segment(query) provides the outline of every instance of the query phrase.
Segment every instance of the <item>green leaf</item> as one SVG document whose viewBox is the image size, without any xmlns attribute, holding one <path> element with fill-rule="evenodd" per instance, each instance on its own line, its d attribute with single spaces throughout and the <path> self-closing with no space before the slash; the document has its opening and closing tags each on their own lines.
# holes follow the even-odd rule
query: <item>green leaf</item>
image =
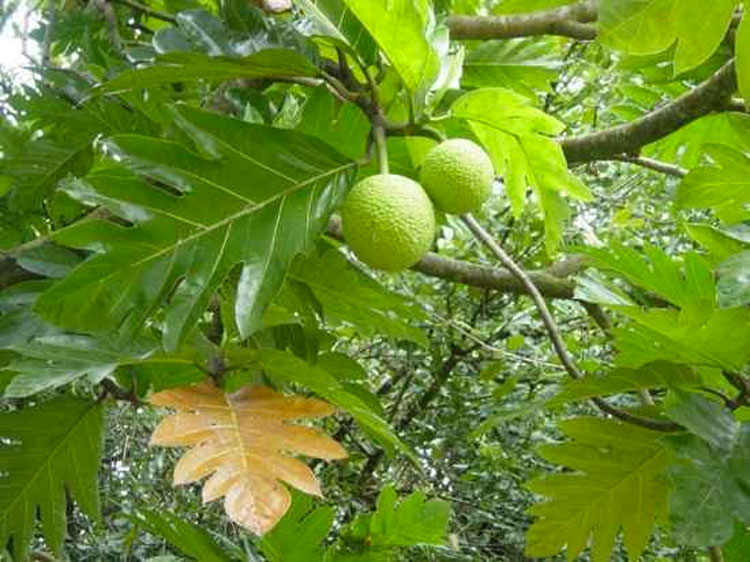
<svg viewBox="0 0 750 562">
<path fill-rule="evenodd" d="M 708 224 L 686 224 L 685 228 L 689 236 L 705 248 L 716 258 L 720 260 L 724 260 L 741 251 L 745 246 L 742 242 L 738 240 L 725 228 L 718 228 Z M 722 301 L 722 279 L 720 276 L 717 286 L 718 297 L 720 304 Z"/>
<path fill-rule="evenodd" d="M 377 56 L 377 45 L 371 36 L 346 5 L 345 0 L 298 0 L 298 3 L 311 23 L 310 27 L 303 28 L 306 33 L 315 36 L 323 37 L 331 41 L 336 45 L 345 49 L 359 57 L 361 61 L 367 65 L 374 63 Z"/>
<path fill-rule="evenodd" d="M 416 491 L 399 502 L 397 494 L 393 486 L 386 486 L 381 491 L 378 497 L 376 510 L 373 514 L 359 515 L 351 525 L 346 540 L 355 542 L 360 541 L 365 542 L 367 550 L 377 552 L 395 548 L 422 545 L 445 545 L 447 530 L 451 510 L 450 504 L 441 500 L 426 500 L 426 494 L 422 491 Z"/>
<path fill-rule="evenodd" d="M 736 522 L 733 538 L 723 546 L 723 550 L 725 562 L 745 562 L 750 556 L 750 530 L 745 526 Z"/>
<path fill-rule="evenodd" d="M 693 168 L 701 164 L 705 154 L 704 146 L 709 145 L 723 145 L 746 151 L 750 150 L 750 115 L 733 112 L 724 112 L 707 115 L 684 126 L 673 133 L 646 147 L 644 154 L 658 159 L 676 162 L 688 168 Z"/>
<path fill-rule="evenodd" d="M 348 413 L 392 455 L 397 448 L 413 458 L 413 454 L 407 446 L 400 441 L 386 422 L 375 413 L 364 401 L 347 390 L 345 386 L 334 376 L 319 366 L 314 366 L 287 352 L 271 349 L 262 349 L 252 352 L 253 358 L 269 377 L 278 381 L 299 384 L 308 388 L 323 398 L 338 406 Z"/>
<path fill-rule="evenodd" d="M 549 405 L 554 405 L 583 400 L 598 396 L 603 396 L 653 388 L 668 388 L 693 387 L 701 385 L 701 379 L 694 370 L 686 366 L 662 361 L 645 365 L 638 369 L 616 368 L 602 376 L 589 376 L 565 383 L 563 389 L 549 401 Z"/>
<path fill-rule="evenodd" d="M 58 278 L 63 277 L 69 273 L 72 269 L 82 261 L 82 258 L 75 253 L 63 247 L 50 244 L 46 244 L 24 252 L 16 258 L 17 263 L 26 270 L 47 277 Z"/>
<path fill-rule="evenodd" d="M 750 158 L 737 150 L 729 147 L 713 146 L 711 152 L 715 159 L 715 164 L 701 167 L 694 169 L 684 178 L 677 191 L 676 202 L 681 208 L 713 208 L 719 210 L 728 207 L 741 207 L 750 202 Z"/>
<path fill-rule="evenodd" d="M 705 303 L 710 307 L 715 301 L 714 276 L 708 263 L 700 255 L 693 253 L 687 254 L 681 262 L 671 258 L 663 251 L 655 246 L 645 245 L 642 253 L 615 241 L 607 248 L 581 248 L 582 252 L 593 258 L 595 266 L 600 269 L 617 273 L 636 286 L 652 292 L 678 306 L 685 306 L 697 303 Z"/>
<path fill-rule="evenodd" d="M 549 56 L 552 45 L 550 40 L 501 40 L 484 42 L 467 55 L 464 62 L 462 82 L 465 86 L 482 87 L 502 87 L 512 89 L 526 96 L 533 97 L 537 91 L 549 91 L 551 82 L 555 79 L 560 65 Z"/>
<path fill-rule="evenodd" d="M 741 96 L 746 100 L 750 100 L 750 19 L 746 11 L 736 32 L 735 45 L 737 77 Z"/>
<path fill-rule="evenodd" d="M 239 332 L 245 338 L 260 326 L 262 313 L 280 288 L 288 266 L 298 253 L 306 251 L 328 222 L 328 216 L 346 192 L 354 165 L 318 140 L 298 132 L 269 128 L 180 106 L 174 110 L 178 123 L 213 160 L 204 159 L 177 143 L 141 136 L 119 136 L 109 140 L 108 149 L 136 173 L 161 181 L 180 194 L 179 198 L 115 164 L 96 169 L 84 181 L 70 184 L 66 191 L 80 200 L 104 206 L 137 227 L 124 229 L 110 222 L 92 221 L 72 227 L 57 239 L 67 245 L 103 250 L 41 296 L 36 309 L 53 323 L 74 330 L 87 331 L 119 329 L 125 333 L 137 333 L 155 308 L 172 292 L 164 324 L 164 338 L 166 350 L 174 350 L 201 317 L 211 295 L 234 265 L 244 264 L 238 284 L 235 311 Z"/>
<path fill-rule="evenodd" d="M 350 102 L 337 107 L 337 103 L 325 86 L 320 86 L 314 90 L 305 103 L 298 130 L 314 136 L 328 143 L 344 155 L 353 159 L 361 158 L 365 153 L 370 127 L 369 121 L 360 108 Z"/>
<path fill-rule="evenodd" d="M 224 551 L 204 528 L 180 518 L 173 513 L 160 509 L 158 512 L 147 508 L 140 508 L 129 517 L 137 525 L 152 534 L 163 538 L 178 550 L 192 559 L 202 562 L 230 562 L 235 560 Z"/>
<path fill-rule="evenodd" d="M 293 501 L 290 509 L 273 530 L 264 536 L 260 543 L 261 550 L 269 562 L 322 562 L 325 558 L 325 550 L 321 544 L 329 533 L 334 520 L 334 510 L 329 506 L 313 507 L 313 500 L 310 496 L 293 491 Z"/>
<path fill-rule="evenodd" d="M 678 390 L 673 390 L 668 396 L 664 403 L 664 411 L 666 416 L 687 428 L 692 433 L 707 441 L 714 448 L 727 451 L 732 449 L 740 429 L 731 412 L 723 405 L 697 394 Z"/>
<path fill-rule="evenodd" d="M 616 359 L 618 365 L 634 368 L 650 362 L 662 360 L 671 362 L 722 368 L 734 371 L 742 370 L 750 358 L 750 310 L 743 308 L 712 310 L 704 305 L 696 305 L 683 311 L 669 310 L 640 310 L 633 307 L 619 309 L 638 324 L 613 330 L 617 346 L 621 352 Z"/>
<path fill-rule="evenodd" d="M 38 207 L 42 201 L 56 186 L 58 182 L 69 174 L 78 175 L 85 173 L 91 164 L 92 156 L 90 138 L 82 143 L 59 143 L 43 138 L 26 144 L 20 153 L 3 160 L 3 173 L 11 177 L 13 181 L 10 196 L 10 207 L 15 210 L 25 210 Z"/>
<path fill-rule="evenodd" d="M 530 512 L 538 518 L 527 533 L 527 555 L 537 557 L 553 556 L 567 546 L 567 558 L 573 561 L 585 547 L 592 536 L 591 559 L 595 562 L 607 562 L 610 558 L 618 532 L 622 527 L 624 544 L 631 559 L 636 560 L 646 547 L 655 522 L 666 518 L 668 488 L 663 478 L 664 471 L 671 462 L 672 452 L 666 447 L 664 434 L 610 420 L 582 417 L 560 423 L 560 430 L 573 441 L 541 447 L 540 453 L 546 460 L 570 468 L 573 472 L 558 473 L 531 481 L 528 485 L 531 490 L 551 499 L 531 507 Z"/>
<path fill-rule="evenodd" d="M 98 91 L 102 93 L 114 93 L 137 88 L 145 88 L 165 84 L 201 79 L 220 81 L 235 78 L 275 78 L 293 76 L 316 76 L 319 72 L 301 53 L 287 49 L 272 48 L 257 52 L 242 58 L 233 58 L 221 56 L 212 57 L 201 53 L 189 52 L 176 52 L 157 56 L 156 65 L 139 69 L 125 71 L 102 86 Z"/>
<path fill-rule="evenodd" d="M 324 317 L 335 322 L 348 322 L 355 326 L 360 333 L 365 336 L 382 335 L 396 339 L 410 340 L 424 346 L 428 343 L 425 335 L 418 323 L 426 321 L 426 314 L 415 301 L 388 291 L 362 271 L 352 264 L 337 249 L 328 249 L 297 261 L 289 274 L 289 278 L 306 284 L 311 290 L 322 307 Z"/>
<path fill-rule="evenodd" d="M 452 106 L 453 116 L 468 120 L 473 131 L 490 154 L 498 174 L 504 177 L 506 189 L 515 215 L 519 217 L 526 204 L 526 193 L 529 188 L 534 190 L 545 217 L 548 251 L 555 252 L 561 241 L 561 227 L 567 216 L 567 207 L 560 195 L 565 194 L 583 201 L 591 201 L 591 195 L 587 187 L 569 171 L 560 145 L 552 137 L 563 131 L 564 125 L 556 119 L 531 106 L 527 98 L 509 90 L 498 88 L 485 88 L 462 95 Z M 486 111 L 488 107 L 494 108 L 491 112 Z"/>
<path fill-rule="evenodd" d="M 719 46 L 728 29 L 736 4 L 736 0 L 719 0 L 708 5 L 700 0 L 602 0 L 599 6 L 599 17 L 600 41 L 634 55 L 647 55 L 661 52 L 676 43 L 674 54 L 675 74 L 680 74 L 705 62 Z"/>
<path fill-rule="evenodd" d="M 99 508 L 97 476 L 102 453 L 103 410 L 100 403 L 68 397 L 62 397 L 37 407 L 0 414 L 0 528 L 0 547 L 5 545 L 13 538 L 13 555 L 16 560 L 26 560 L 33 535 L 37 510 L 40 512 L 45 543 L 55 552 L 60 553 L 66 531 L 66 492 L 77 502 L 83 512 L 93 518 L 98 518 Z"/>
<path fill-rule="evenodd" d="M 717 272 L 719 279 L 717 286 L 719 305 L 723 307 L 731 307 L 744 306 L 750 304 L 750 251 L 746 250 L 727 259 L 719 265 Z"/>
<path fill-rule="evenodd" d="M 421 111 L 426 93 L 439 72 L 440 62 L 435 49 L 430 41 L 432 21 L 433 16 L 427 0 L 342 0 L 375 40 L 395 69 L 412 95 L 417 112 Z"/>
<path fill-rule="evenodd" d="M 678 456 L 684 461 L 671 466 L 668 473 L 673 489 L 670 499 L 670 511 L 673 536 L 681 544 L 697 548 L 724 544 L 734 533 L 735 517 L 746 525 L 750 523 L 750 424 L 743 424 L 740 436 L 731 454 L 712 449 L 705 441 L 693 436 L 686 436 L 674 439 L 673 443 Z"/>
</svg>

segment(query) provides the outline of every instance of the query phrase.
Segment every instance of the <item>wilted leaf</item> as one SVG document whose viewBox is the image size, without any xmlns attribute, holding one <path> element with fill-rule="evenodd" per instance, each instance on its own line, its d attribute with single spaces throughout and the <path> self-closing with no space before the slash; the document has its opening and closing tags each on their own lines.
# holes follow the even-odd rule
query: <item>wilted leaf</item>
<svg viewBox="0 0 750 562">
<path fill-rule="evenodd" d="M 260 536 L 272 529 L 289 509 L 292 497 L 283 482 L 311 495 L 321 495 L 319 484 L 311 470 L 302 462 L 286 453 L 298 454 L 330 460 L 346 458 L 347 454 L 338 443 L 315 428 L 286 423 L 291 421 L 324 417 L 333 414 L 334 408 L 320 400 L 297 397 L 288 397 L 262 386 L 248 386 L 227 395 L 209 381 L 196 386 L 169 390 L 153 395 L 151 404 L 175 408 L 178 412 L 162 420 L 152 434 L 151 444 L 167 446 L 192 446 L 191 450 L 182 457 L 174 469 L 174 485 L 190 483 L 211 475 L 202 488 L 204 503 L 224 496 L 224 507 L 230 519 Z"/>
</svg>

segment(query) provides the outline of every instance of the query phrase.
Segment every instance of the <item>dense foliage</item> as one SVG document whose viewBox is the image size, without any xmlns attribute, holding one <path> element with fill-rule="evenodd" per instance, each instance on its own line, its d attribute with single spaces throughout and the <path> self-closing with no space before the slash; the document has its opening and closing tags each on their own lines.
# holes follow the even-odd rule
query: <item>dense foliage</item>
<svg viewBox="0 0 750 562">
<path fill-rule="evenodd" d="M 3 70 L 0 101 L 0 560 L 310 561 L 591 559 L 750 560 L 750 147 L 750 19 L 741 0 L 397 0 L 48 0 L 0 3 L 1 34 L 22 44 L 23 67 Z M 396 274 L 373 270 L 356 259 L 341 236 L 340 209 L 355 182 L 387 170 L 419 181 L 421 161 L 431 148 L 448 138 L 470 139 L 489 153 L 497 175 L 492 195 L 475 217 L 438 214 L 438 239 L 411 270 Z"/>
</svg>

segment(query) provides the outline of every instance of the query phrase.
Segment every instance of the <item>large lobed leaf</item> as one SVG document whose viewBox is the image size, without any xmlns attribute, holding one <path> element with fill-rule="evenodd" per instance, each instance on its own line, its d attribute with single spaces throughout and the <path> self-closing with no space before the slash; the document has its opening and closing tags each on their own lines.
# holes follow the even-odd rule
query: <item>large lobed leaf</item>
<svg viewBox="0 0 750 562">
<path fill-rule="evenodd" d="M 53 323 L 76 331 L 119 330 L 125 333 L 137 333 L 158 305 L 169 299 L 163 330 L 166 349 L 174 350 L 199 319 L 211 295 L 230 270 L 242 263 L 235 308 L 238 329 L 245 338 L 259 327 L 262 313 L 282 284 L 287 267 L 298 253 L 306 251 L 328 222 L 328 216 L 346 192 L 354 165 L 318 139 L 293 131 L 279 130 L 180 106 L 173 110 L 178 123 L 210 160 L 175 142 L 131 135 L 112 137 L 107 149 L 123 163 L 99 167 L 84 180 L 68 184 L 67 192 L 82 201 L 104 206 L 116 215 L 136 225 L 125 229 L 111 222 L 91 221 L 70 228 L 58 236 L 59 242 L 100 252 L 42 295 L 36 309 Z"/>
<path fill-rule="evenodd" d="M 462 84 L 477 87 L 501 87 L 512 89 L 533 99 L 537 91 L 549 91 L 551 82 L 556 78 L 560 64 L 548 55 L 554 46 L 551 40 L 522 40 L 499 40 L 483 42 L 466 56 L 463 67 Z"/>
<path fill-rule="evenodd" d="M 282 481 L 311 495 L 321 495 L 320 487 L 313 473 L 304 463 L 288 454 L 298 454 L 330 460 L 346 458 L 346 452 L 337 442 L 315 428 L 287 423 L 293 421 L 325 417 L 334 413 L 334 408 L 320 400 L 297 397 L 288 397 L 262 386 L 247 386 L 231 394 L 226 394 L 208 381 L 196 386 L 168 390 L 155 394 L 151 399 L 151 404 L 174 408 L 178 412 L 162 420 L 153 433 L 151 443 L 164 446 L 191 446 L 191 450 L 182 457 L 173 470 L 175 485 L 190 483 L 211 475 L 203 486 L 203 501 L 207 502 L 223 497 L 225 510 L 232 520 L 258 535 L 262 535 L 273 528 L 290 507 L 292 497 Z"/>
<path fill-rule="evenodd" d="M 288 49 L 271 48 L 254 53 L 242 58 L 235 58 L 223 56 L 210 56 L 202 53 L 190 52 L 176 52 L 160 55 L 157 59 L 157 65 L 125 71 L 102 86 L 99 91 L 103 93 L 119 92 L 135 88 L 141 88 L 200 79 L 220 81 L 235 78 L 276 78 L 292 76 L 314 76 L 318 74 L 317 70 L 303 55 Z"/>
<path fill-rule="evenodd" d="M 643 310 L 633 307 L 620 308 L 622 312 L 636 322 L 625 327 L 613 329 L 616 343 L 621 352 L 617 358 L 618 365 L 635 368 L 650 362 L 663 360 L 678 363 L 698 365 L 741 371 L 750 359 L 750 310 L 744 307 L 716 310 L 711 310 L 703 304 L 697 304 L 680 311 L 672 309 L 657 309 Z"/>
<path fill-rule="evenodd" d="M 647 244 L 641 253 L 618 242 L 613 242 L 607 249 L 597 248 L 586 248 L 581 250 L 594 259 L 594 265 L 598 268 L 618 274 L 635 286 L 649 291 L 678 306 L 688 306 L 694 303 L 701 303 L 710 309 L 715 301 L 715 283 L 713 274 L 709 265 L 705 259 L 696 253 L 689 253 L 680 261 L 671 258 L 663 250 Z"/>
<path fill-rule="evenodd" d="M 501 88 L 484 88 L 463 95 L 452 106 L 453 116 L 468 120 L 474 133 L 490 154 L 498 174 L 504 177 L 505 186 L 515 215 L 519 216 L 525 207 L 527 190 L 533 189 L 544 216 L 547 247 L 552 254 L 558 249 L 562 239 L 562 225 L 567 218 L 568 212 L 563 194 L 585 201 L 591 200 L 591 195 L 587 187 L 568 170 L 565 157 L 559 144 L 553 137 L 563 131 L 564 125 L 556 119 L 531 106 L 527 98 L 512 91 Z"/>
<path fill-rule="evenodd" d="M 14 560 L 27 560 L 38 511 L 41 517 L 42 528 L 47 545 L 57 553 L 61 550 L 66 531 L 66 493 L 76 500 L 83 512 L 93 518 L 98 518 L 99 508 L 97 475 L 102 453 L 103 411 L 100 403 L 69 397 L 62 397 L 37 407 L 0 414 L 0 550 L 12 539 Z"/>
<path fill-rule="evenodd" d="M 314 507 L 312 499 L 308 496 L 293 492 L 293 502 L 291 508 L 274 529 L 263 537 L 260 543 L 260 548 L 269 562 L 321 562 L 327 559 L 325 549 L 321 544 L 329 533 L 334 520 L 334 511 L 332 507 L 327 505 Z"/>
<path fill-rule="evenodd" d="M 719 213 L 742 207 L 750 202 L 750 157 L 733 147 L 717 145 L 711 145 L 708 151 L 714 160 L 713 164 L 701 166 L 694 169 L 686 176 L 678 188 L 676 202 L 681 208 L 713 208 Z"/>
<path fill-rule="evenodd" d="M 718 0 L 707 5 L 703 0 L 602 0 L 599 7 L 599 24 L 601 40 L 630 54 L 643 55 L 661 52 L 676 43 L 674 54 L 674 72 L 679 74 L 705 62 L 719 46 L 729 27 L 738 0 Z"/>
<path fill-rule="evenodd" d="M 424 333 L 416 323 L 426 320 L 426 314 L 417 303 L 400 295 L 388 291 L 352 264 L 338 250 L 330 249 L 324 252 L 313 254 L 308 258 L 295 263 L 289 274 L 289 279 L 295 280 L 308 286 L 322 307 L 324 317 L 330 321 L 352 323 L 364 336 L 382 335 L 398 339 L 410 340 L 425 346 L 428 342 Z"/>
<path fill-rule="evenodd" d="M 361 541 L 375 553 L 394 548 L 413 546 L 422 544 L 443 546 L 446 541 L 447 528 L 451 512 L 450 503 L 437 499 L 427 500 L 424 491 L 417 491 L 399 501 L 398 495 L 393 486 L 386 486 L 381 491 L 378 497 L 375 513 L 358 516 L 352 524 L 347 537 L 348 541 L 356 542 Z"/>
<path fill-rule="evenodd" d="M 665 434 L 610 420 L 582 417 L 561 422 L 560 430 L 573 441 L 542 447 L 540 453 L 546 460 L 570 468 L 573 472 L 558 473 L 531 481 L 528 487 L 549 499 L 530 508 L 537 518 L 527 534 L 527 553 L 531 556 L 553 556 L 566 547 L 568 560 L 574 560 L 592 539 L 591 557 L 594 562 L 605 562 L 609 560 L 619 529 L 623 530 L 623 542 L 632 560 L 636 560 L 644 550 L 656 520 L 666 520 L 668 492 L 664 474 L 673 456 L 665 441 Z"/>
<path fill-rule="evenodd" d="M 377 57 L 377 45 L 371 36 L 349 8 L 344 0 L 297 0 L 308 20 L 307 24 L 303 26 L 303 30 L 311 35 L 324 38 L 337 46 L 345 49 L 360 59 L 363 63 L 368 65 L 374 63 Z"/>
<path fill-rule="evenodd" d="M 202 562 L 232 562 L 238 559 L 232 557 L 221 548 L 207 530 L 200 526 L 180 518 L 176 515 L 162 509 L 157 510 L 142 508 L 130 515 L 133 522 L 150 533 L 162 537 L 181 552 L 195 560 Z"/>
<path fill-rule="evenodd" d="M 667 472 L 673 487 L 673 492 L 670 498 L 672 528 L 675 538 L 679 543 L 699 548 L 723 544 L 732 537 L 736 518 L 745 525 L 750 525 L 750 425 L 743 424 L 734 448 L 729 451 L 713 448 L 709 444 L 695 436 L 681 436 L 673 440 L 673 445 L 681 462 L 676 463 Z"/>
<path fill-rule="evenodd" d="M 428 0 L 341 0 L 374 39 L 380 48 L 390 61 L 411 94 L 417 109 L 421 110 L 425 95 L 440 71 L 440 61 L 435 48 L 431 41 L 433 18 Z"/>
</svg>

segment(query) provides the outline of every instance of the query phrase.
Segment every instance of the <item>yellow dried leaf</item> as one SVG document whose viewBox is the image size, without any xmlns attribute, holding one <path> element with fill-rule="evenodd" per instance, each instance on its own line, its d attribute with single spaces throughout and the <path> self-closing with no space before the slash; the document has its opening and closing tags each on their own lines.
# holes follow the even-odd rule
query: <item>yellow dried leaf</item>
<svg viewBox="0 0 750 562">
<path fill-rule="evenodd" d="M 289 508 L 292 497 L 282 481 L 308 494 L 321 496 L 318 480 L 306 464 L 290 455 L 299 454 L 328 460 L 344 458 L 348 455 L 340 444 L 316 428 L 287 423 L 296 420 L 319 418 L 331 415 L 335 410 L 331 405 L 316 399 L 286 396 L 266 387 L 258 385 L 248 386 L 228 395 L 210 381 L 197 385 L 166 390 L 152 396 L 150 403 L 175 409 L 176 413 L 163 419 L 156 428 L 151 438 L 151 444 L 172 447 L 188 446 L 193 447 L 181 457 L 174 469 L 174 485 L 196 482 L 209 475 L 201 493 L 205 503 L 224 496 L 224 508 L 231 519 L 259 536 L 272 529 Z"/>
</svg>

